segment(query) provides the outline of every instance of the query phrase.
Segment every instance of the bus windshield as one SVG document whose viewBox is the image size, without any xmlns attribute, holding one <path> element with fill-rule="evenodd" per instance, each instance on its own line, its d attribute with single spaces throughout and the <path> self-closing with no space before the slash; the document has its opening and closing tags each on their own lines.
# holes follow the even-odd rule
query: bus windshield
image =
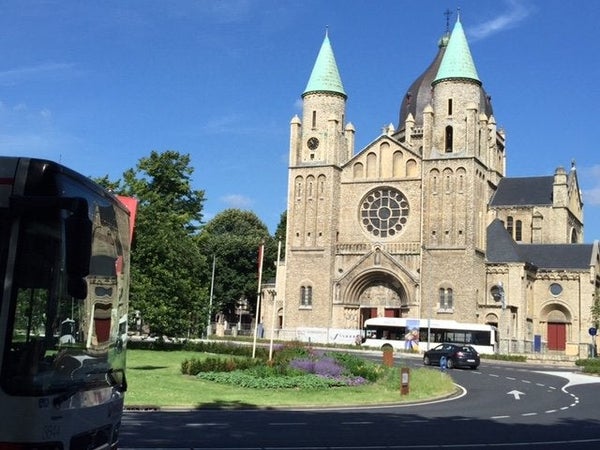
<svg viewBox="0 0 600 450">
<path fill-rule="evenodd" d="M 124 375 L 127 308 L 127 271 L 123 270 L 129 245 L 129 230 L 127 212 L 97 193 L 81 191 L 76 199 L 86 206 L 83 217 L 90 222 L 89 237 L 69 234 L 69 218 L 75 214 L 62 206 L 37 208 L 35 201 L 28 207 L 27 197 L 23 201 L 24 206 L 18 209 L 0 208 L 0 275 L 3 281 L 0 305 L 8 314 L 3 338 L 1 384 L 3 390 L 11 395 L 32 396 L 67 393 L 58 397 L 62 402 L 73 397 L 73 393 L 103 387 L 108 395 L 115 386 L 125 389 Z M 90 260 L 82 263 L 86 271 L 74 279 L 68 268 L 69 247 L 77 251 L 77 245 L 90 247 L 89 252 L 79 252 Z M 85 396 L 78 396 L 78 402 L 85 401 Z M 68 182 L 64 186 L 68 192 Z"/>
</svg>

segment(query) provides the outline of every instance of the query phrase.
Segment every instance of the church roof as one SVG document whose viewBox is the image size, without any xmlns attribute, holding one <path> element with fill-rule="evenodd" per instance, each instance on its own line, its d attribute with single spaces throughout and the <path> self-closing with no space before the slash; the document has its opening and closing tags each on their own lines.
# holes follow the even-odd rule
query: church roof
<svg viewBox="0 0 600 450">
<path fill-rule="evenodd" d="M 477 72 L 463 28 L 459 20 L 457 20 L 449 39 L 448 45 L 435 78 L 433 82 L 436 83 L 448 79 L 469 79 L 481 84 Z"/>
<path fill-rule="evenodd" d="M 531 263 L 540 269 L 588 269 L 592 263 L 592 259 L 593 244 L 519 244 L 523 260 Z"/>
<path fill-rule="evenodd" d="M 427 68 L 410 86 L 404 97 L 400 108 L 399 119 L 397 130 L 404 130 L 406 120 L 410 113 L 415 121 L 415 127 L 423 127 L 423 109 L 432 103 L 432 84 L 439 72 L 441 63 L 448 51 L 450 34 L 446 33 L 438 42 L 438 51 L 433 61 Z M 490 99 L 480 83 L 481 98 L 480 111 L 484 113 L 489 117 L 493 115 L 493 110 Z M 467 44 L 467 50 L 472 64 L 472 60 Z M 463 31 L 462 35 L 466 42 Z M 462 26 L 460 28 L 462 32 Z"/>
<path fill-rule="evenodd" d="M 553 205 L 553 190 L 554 176 L 542 176 L 540 177 L 520 177 L 510 178 L 506 177 L 501 179 L 495 192 L 490 202 L 490 206 L 495 207 L 500 206 Z"/>
<path fill-rule="evenodd" d="M 403 129 L 406 119 L 410 113 L 413 117 L 417 126 L 422 126 L 422 117 L 424 108 L 431 103 L 432 97 L 432 92 L 431 85 L 436 75 L 447 46 L 449 34 L 445 34 L 439 41 L 438 46 L 438 51 L 433 61 L 428 67 L 410 86 L 404 98 L 400 109 L 398 130 Z"/>
<path fill-rule="evenodd" d="M 340 94 L 346 96 L 336 62 L 332 47 L 327 33 L 326 33 L 307 85 L 303 95 L 313 92 L 331 92 Z"/>
<path fill-rule="evenodd" d="M 487 241 L 487 248 L 486 257 L 489 262 L 501 262 L 505 263 L 510 262 L 521 262 L 518 244 L 514 241 L 499 219 L 494 219 L 487 229 L 487 233 L 486 237 Z"/>
<path fill-rule="evenodd" d="M 594 244 L 519 244 L 514 241 L 499 219 L 494 219 L 487 229 L 487 243 L 486 260 L 491 263 L 509 263 L 520 262 L 524 264 L 530 264 L 540 269 L 557 269 L 561 270 L 574 269 L 588 269 L 592 263 L 592 257 L 594 249 Z"/>
</svg>

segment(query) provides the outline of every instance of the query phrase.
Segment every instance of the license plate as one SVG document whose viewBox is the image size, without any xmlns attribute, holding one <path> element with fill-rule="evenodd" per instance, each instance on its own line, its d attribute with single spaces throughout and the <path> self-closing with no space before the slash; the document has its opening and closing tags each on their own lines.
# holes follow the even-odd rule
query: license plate
<svg viewBox="0 0 600 450">
<path fill-rule="evenodd" d="M 467 359 L 467 362 L 475 362 L 475 360 L 473 359 Z"/>
</svg>

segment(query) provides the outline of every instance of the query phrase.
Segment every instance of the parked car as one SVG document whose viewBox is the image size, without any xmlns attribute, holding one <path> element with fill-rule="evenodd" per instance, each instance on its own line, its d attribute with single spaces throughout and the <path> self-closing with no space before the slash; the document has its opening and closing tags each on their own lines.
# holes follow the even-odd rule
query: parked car
<svg viewBox="0 0 600 450">
<path fill-rule="evenodd" d="M 449 370 L 455 367 L 468 367 L 472 369 L 477 369 L 480 364 L 480 357 L 477 351 L 472 346 L 466 345 L 446 343 L 443 343 L 425 352 L 424 351 L 423 362 L 426 365 L 439 365 L 442 357 L 446 357 L 446 366 Z"/>
</svg>

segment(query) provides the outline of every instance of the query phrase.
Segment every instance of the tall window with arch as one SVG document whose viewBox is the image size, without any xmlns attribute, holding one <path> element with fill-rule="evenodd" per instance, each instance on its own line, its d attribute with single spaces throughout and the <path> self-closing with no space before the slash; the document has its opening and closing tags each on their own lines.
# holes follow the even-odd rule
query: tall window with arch
<svg viewBox="0 0 600 450">
<path fill-rule="evenodd" d="M 507 219 L 506 227 L 507 231 L 511 237 L 514 237 L 513 230 L 514 232 L 514 220 L 512 216 L 508 216 Z"/>
<path fill-rule="evenodd" d="M 522 241 L 522 221 L 520 220 L 516 220 L 515 223 L 515 241 Z"/>
<path fill-rule="evenodd" d="M 311 307 L 312 305 L 312 286 L 308 285 L 305 286 L 303 285 L 300 290 L 300 306 L 303 307 Z"/>
<path fill-rule="evenodd" d="M 453 292 L 452 288 L 443 287 L 439 289 L 439 310 L 444 311 L 451 311 L 453 308 Z"/>
</svg>

